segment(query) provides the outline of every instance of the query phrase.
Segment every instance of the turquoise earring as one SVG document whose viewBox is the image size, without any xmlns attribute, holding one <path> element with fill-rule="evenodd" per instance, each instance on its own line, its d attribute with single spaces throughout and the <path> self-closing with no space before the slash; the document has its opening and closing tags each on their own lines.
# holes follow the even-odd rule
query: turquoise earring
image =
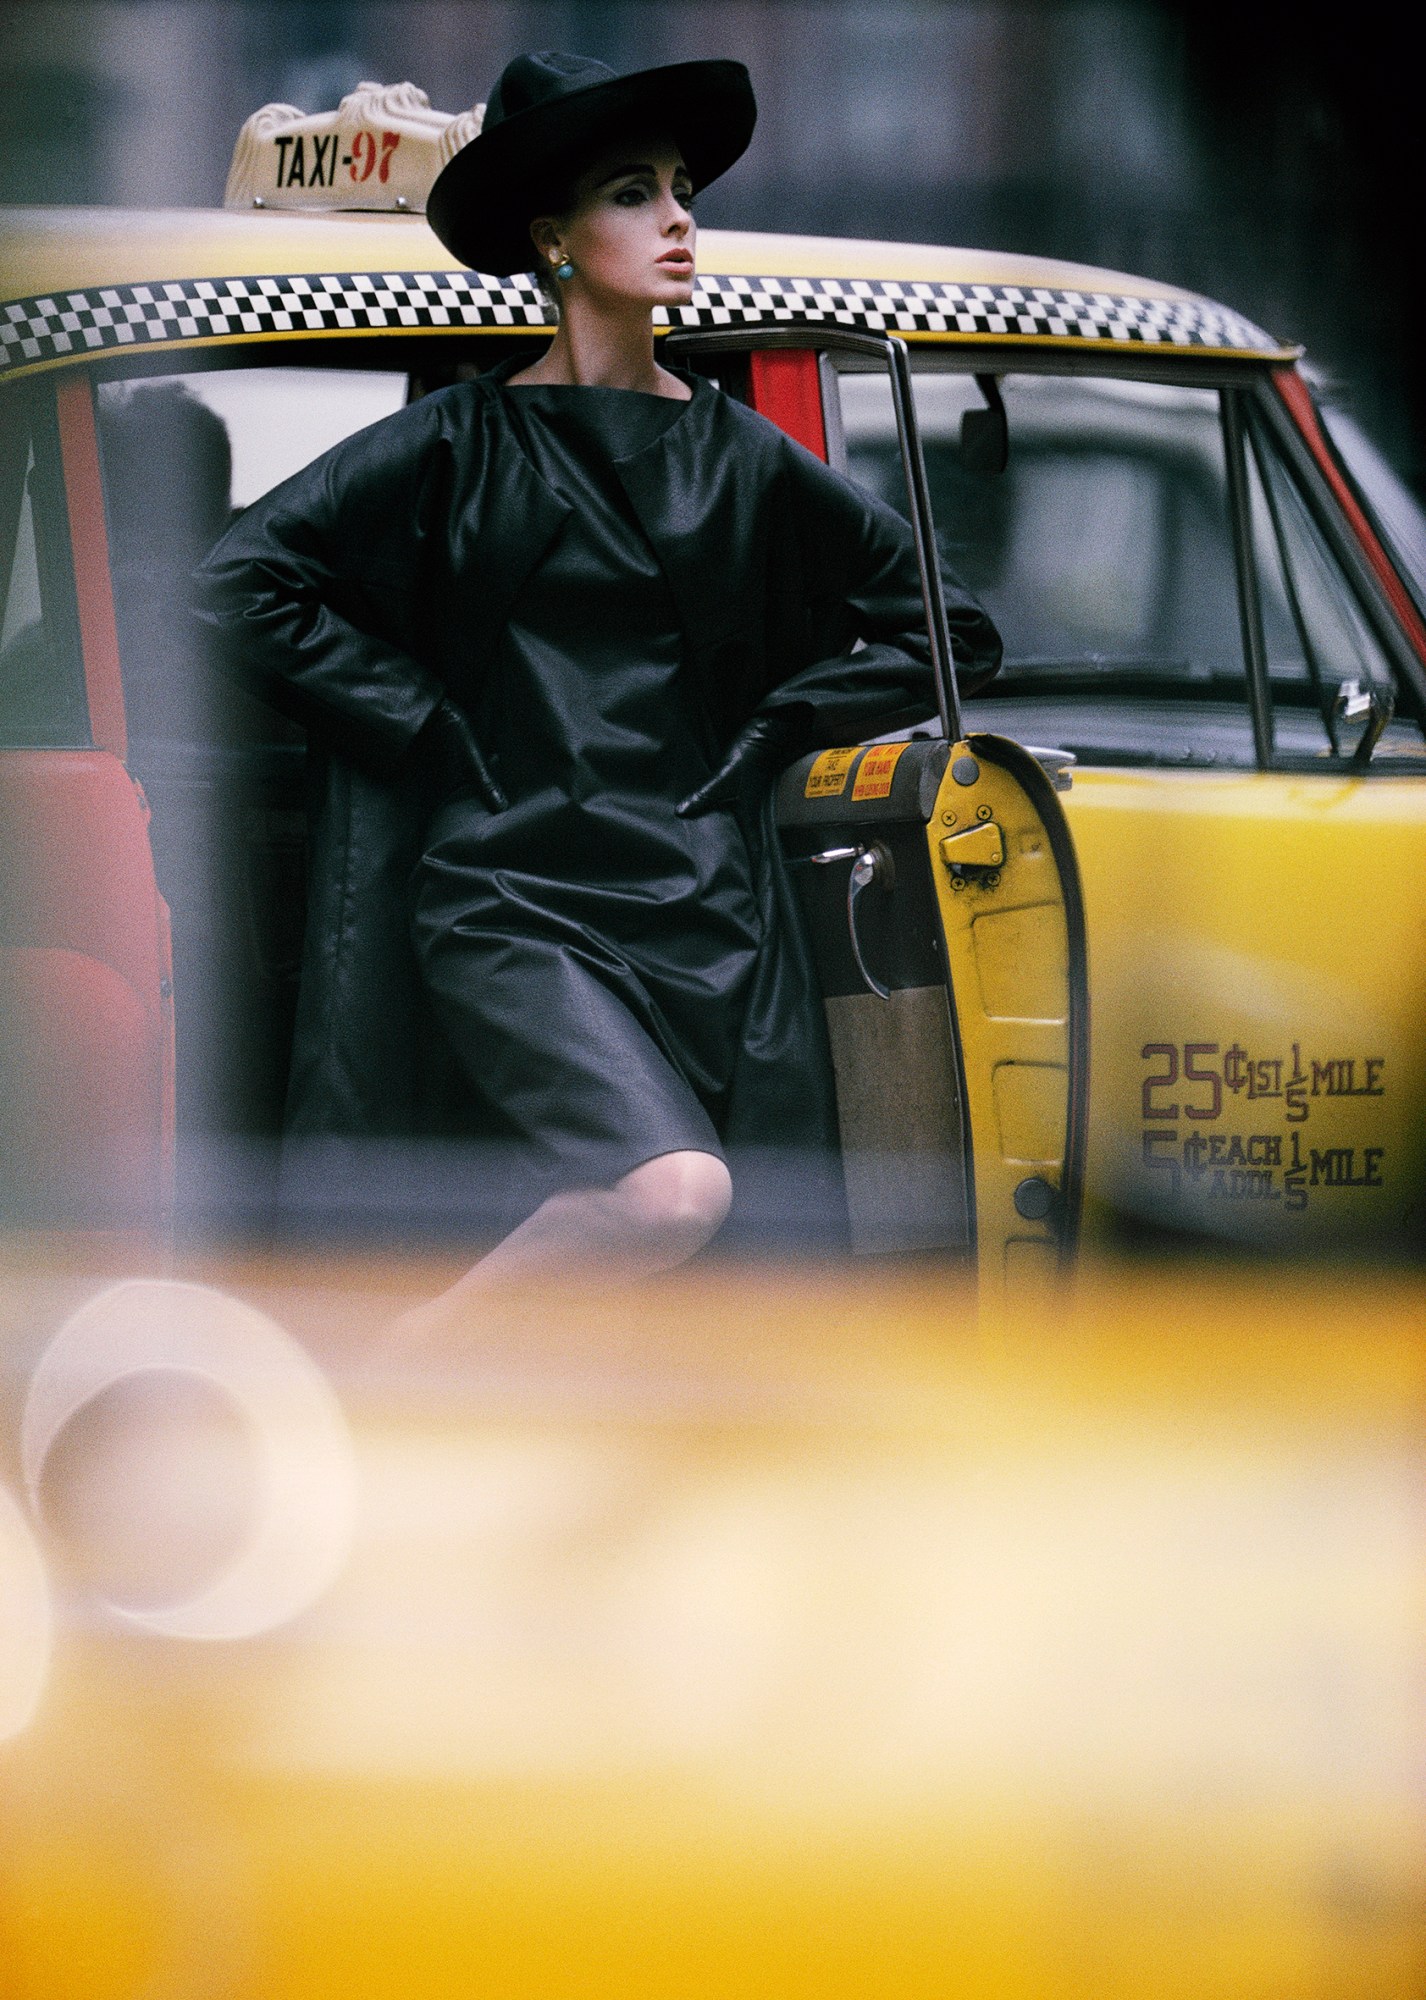
<svg viewBox="0 0 1426 2000">
<path fill-rule="evenodd" d="M 575 268 L 567 254 L 562 261 L 555 266 L 554 275 L 558 280 L 566 282 L 574 276 Z"/>
</svg>

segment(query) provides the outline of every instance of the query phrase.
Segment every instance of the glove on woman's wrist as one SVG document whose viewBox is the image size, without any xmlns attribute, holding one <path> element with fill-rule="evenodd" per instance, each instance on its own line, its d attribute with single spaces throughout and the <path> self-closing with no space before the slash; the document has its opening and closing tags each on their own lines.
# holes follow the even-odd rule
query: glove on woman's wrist
<svg viewBox="0 0 1426 2000">
<path fill-rule="evenodd" d="M 432 805 L 462 791 L 473 790 L 490 812 L 505 811 L 508 801 L 487 766 L 474 731 L 464 712 L 453 702 L 443 697 L 416 736 L 411 748 L 425 783 L 432 789 Z"/>
<path fill-rule="evenodd" d="M 756 796 L 798 754 L 807 737 L 811 713 L 805 704 L 791 704 L 758 714 L 742 728 L 734 740 L 722 765 L 708 780 L 676 806 L 679 817 L 695 817 L 720 808 L 732 808 Z"/>
</svg>

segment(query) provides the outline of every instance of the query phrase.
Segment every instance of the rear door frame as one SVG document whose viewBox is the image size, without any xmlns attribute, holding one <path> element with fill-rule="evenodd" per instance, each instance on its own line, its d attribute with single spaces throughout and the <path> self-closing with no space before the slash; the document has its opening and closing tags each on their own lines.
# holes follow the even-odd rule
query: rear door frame
<svg viewBox="0 0 1426 2000">
<path fill-rule="evenodd" d="M 4 385 L 0 393 L 40 400 L 41 420 L 52 427 L 60 501 L 41 550 L 42 608 L 53 602 L 72 639 L 82 673 L 84 740 L 0 745 L 0 792 L 11 832 L 4 895 L 4 946 L 30 1015 L 15 1024 L 20 1102 L 10 1107 L 17 1126 L 7 1137 L 19 1169 L 30 1160 L 42 1182 L 13 1188 L 26 1220 L 47 1226 L 162 1236 L 172 1214 L 175 1137 L 175 1034 L 169 916 L 154 879 L 146 800 L 126 768 L 127 745 L 91 371 L 77 366 L 40 381 Z"/>
</svg>

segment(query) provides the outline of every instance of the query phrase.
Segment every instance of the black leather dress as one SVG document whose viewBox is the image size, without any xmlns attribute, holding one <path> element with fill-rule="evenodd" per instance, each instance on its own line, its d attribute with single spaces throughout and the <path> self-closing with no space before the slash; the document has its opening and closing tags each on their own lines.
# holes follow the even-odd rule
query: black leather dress
<svg viewBox="0 0 1426 2000">
<path fill-rule="evenodd" d="M 289 1099 L 289 1133 L 319 1151 L 325 1178 L 359 1171 L 374 1141 L 426 1132 L 520 1133 L 544 1158 L 544 1184 L 608 1177 L 666 1149 L 810 1149 L 834 1142 L 835 1111 L 820 1000 L 767 796 L 743 809 L 681 822 L 673 804 L 709 774 L 750 717 L 795 707 L 809 747 L 847 742 L 930 715 L 934 701 L 917 563 L 907 523 L 700 377 L 688 402 L 617 391 L 505 387 L 516 361 L 420 401 L 341 445 L 245 512 L 204 565 L 205 615 L 222 633 L 228 669 L 307 725 L 311 750 L 309 915 Z M 444 694 L 469 715 L 511 806 L 493 817 L 466 794 L 435 811 L 406 753 Z M 948 580 L 948 609 L 963 689 L 995 672 L 1000 642 L 985 614 Z M 469 1107 L 451 1093 L 452 1052 L 476 1091 Z"/>
<path fill-rule="evenodd" d="M 504 390 L 531 466 L 572 511 L 512 607 L 489 678 L 481 733 L 498 765 L 510 808 L 493 815 L 465 794 L 438 816 L 417 872 L 413 937 L 438 1016 L 475 1082 L 567 1184 L 606 1185 L 644 1160 L 686 1148 L 718 1153 L 761 929 L 748 844 L 738 818 L 726 810 L 680 819 L 673 808 L 714 769 L 719 748 L 688 697 L 674 604 L 660 564 L 632 509 L 617 472 L 689 413 L 689 402 L 614 389 L 530 386 Z"/>
</svg>

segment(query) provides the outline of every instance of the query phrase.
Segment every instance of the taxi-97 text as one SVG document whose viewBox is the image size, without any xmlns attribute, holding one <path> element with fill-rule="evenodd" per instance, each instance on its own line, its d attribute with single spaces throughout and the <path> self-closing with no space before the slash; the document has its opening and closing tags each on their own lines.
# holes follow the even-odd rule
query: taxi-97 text
<svg viewBox="0 0 1426 2000">
<path fill-rule="evenodd" d="M 1274 1253 L 1416 1253 L 1426 1193 L 1426 633 L 1410 551 L 1383 521 L 1418 523 L 1400 492 L 1368 495 L 1334 442 L 1291 348 L 1209 301 L 1136 277 L 978 251 L 705 231 L 693 304 L 674 313 L 668 345 L 914 518 L 936 635 L 937 545 L 994 616 L 1007 645 L 999 679 L 962 705 L 943 645 L 940 725 L 807 758 L 783 777 L 778 809 L 818 960 L 834 1057 L 853 1248 L 971 1256 L 991 1291 L 1115 1239 L 1220 1241 Z M 190 569 L 232 514 L 343 437 L 421 394 L 546 338 L 548 309 L 533 282 L 457 269 L 418 213 L 435 156 L 465 135 L 413 91 L 364 88 L 326 120 L 269 107 L 246 127 L 221 213 L 13 212 L 4 223 L 0 353 L 0 842 L 0 1196 L 13 1220 L 47 1228 L 162 1229 L 175 1206 L 174 1160 L 205 1146 L 235 1159 L 278 1133 L 303 923 L 302 737 L 292 726 L 209 676 L 187 607 Z"/>
</svg>

